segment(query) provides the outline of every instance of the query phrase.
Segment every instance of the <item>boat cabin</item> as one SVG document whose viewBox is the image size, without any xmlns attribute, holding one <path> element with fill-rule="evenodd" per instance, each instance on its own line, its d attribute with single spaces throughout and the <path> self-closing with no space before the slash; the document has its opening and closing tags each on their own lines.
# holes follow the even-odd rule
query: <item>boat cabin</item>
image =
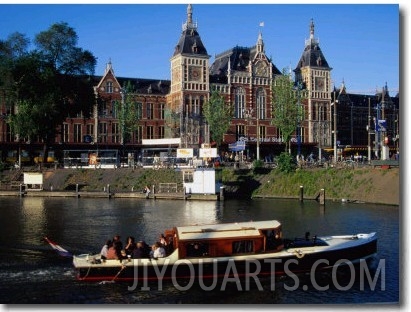
<svg viewBox="0 0 411 312">
<path fill-rule="evenodd" d="M 237 255 L 280 251 L 283 247 L 282 233 L 281 224 L 274 219 L 269 221 L 262 221 L 207 225 L 197 225 L 176 227 L 172 230 L 165 231 L 165 235 L 172 239 L 174 248 L 179 248 L 179 259 L 198 257 L 221 257 Z"/>
</svg>

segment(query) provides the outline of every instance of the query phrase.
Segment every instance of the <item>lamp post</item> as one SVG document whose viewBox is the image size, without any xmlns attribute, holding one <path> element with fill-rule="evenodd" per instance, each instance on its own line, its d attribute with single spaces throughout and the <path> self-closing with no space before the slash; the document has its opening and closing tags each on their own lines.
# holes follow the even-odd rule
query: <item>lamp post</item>
<svg viewBox="0 0 411 312">
<path fill-rule="evenodd" d="M 256 147 L 256 159 L 259 160 L 260 158 L 260 127 L 259 127 L 260 105 L 259 100 L 257 100 L 257 105 L 256 110 L 257 108 L 256 117 L 256 134 L 257 138 Z"/>
<path fill-rule="evenodd" d="M 336 100 L 336 93 L 334 89 L 334 101 L 332 104 L 334 107 L 333 115 L 334 121 L 333 119 L 334 126 L 333 124 L 334 132 L 334 162 L 336 165 L 337 161 L 337 106 L 338 100 Z"/>
<path fill-rule="evenodd" d="M 251 120 L 252 116 L 254 110 L 250 107 L 249 109 L 243 109 L 243 113 L 246 120 L 247 120 L 246 125 L 246 132 L 247 140 L 248 142 L 249 136 L 249 124 Z M 247 149 L 247 159 L 249 158 L 248 151 Z"/>
<path fill-rule="evenodd" d="M 368 152 L 367 157 L 369 165 L 371 161 L 371 109 L 370 96 L 368 99 L 368 124 L 367 128 L 368 134 Z"/>
<path fill-rule="evenodd" d="M 301 151 L 301 130 L 302 114 L 301 107 L 300 92 L 302 88 L 302 84 L 301 81 L 298 81 L 297 86 L 297 96 L 298 104 L 297 102 L 298 107 L 297 134 L 297 151 L 298 159 L 300 159 Z"/>
</svg>

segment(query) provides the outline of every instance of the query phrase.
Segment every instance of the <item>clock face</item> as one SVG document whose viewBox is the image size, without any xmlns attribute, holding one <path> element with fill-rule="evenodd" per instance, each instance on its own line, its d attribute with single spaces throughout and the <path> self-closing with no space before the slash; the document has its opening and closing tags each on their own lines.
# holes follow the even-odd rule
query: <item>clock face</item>
<svg viewBox="0 0 411 312">
<path fill-rule="evenodd" d="M 315 77 L 315 87 L 316 91 L 325 91 L 325 81 L 324 77 Z"/>
<path fill-rule="evenodd" d="M 197 81 L 201 80 L 201 67 L 190 66 L 189 69 L 189 80 L 193 81 Z"/>
<path fill-rule="evenodd" d="M 254 74 L 257 76 L 266 76 L 267 74 L 267 67 L 261 62 L 259 62 L 255 65 L 254 70 Z"/>
</svg>

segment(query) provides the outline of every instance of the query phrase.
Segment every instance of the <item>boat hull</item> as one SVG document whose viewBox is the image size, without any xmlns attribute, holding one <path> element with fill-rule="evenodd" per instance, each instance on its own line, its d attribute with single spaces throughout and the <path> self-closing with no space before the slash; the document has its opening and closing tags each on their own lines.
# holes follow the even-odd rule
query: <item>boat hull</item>
<svg viewBox="0 0 411 312">
<path fill-rule="evenodd" d="M 377 239 L 375 233 L 369 234 L 359 234 L 365 237 L 351 236 L 344 237 L 340 245 L 321 247 L 310 246 L 306 247 L 300 247 L 296 245 L 286 248 L 279 252 L 253 254 L 237 256 L 213 258 L 209 257 L 185 259 L 177 259 L 178 250 L 168 257 L 155 260 L 146 259 L 116 260 L 101 261 L 98 257 L 84 256 L 74 257 L 74 265 L 77 270 L 77 279 L 87 281 L 162 281 L 199 280 L 233 278 L 279 276 L 306 273 L 313 273 L 349 264 L 355 264 L 368 259 L 377 253 Z"/>
</svg>

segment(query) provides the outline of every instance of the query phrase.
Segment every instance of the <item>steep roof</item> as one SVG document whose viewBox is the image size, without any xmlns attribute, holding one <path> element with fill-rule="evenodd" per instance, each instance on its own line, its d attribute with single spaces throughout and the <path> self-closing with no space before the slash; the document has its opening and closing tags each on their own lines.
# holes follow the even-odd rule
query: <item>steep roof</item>
<svg viewBox="0 0 411 312">
<path fill-rule="evenodd" d="M 187 21 L 183 24 L 182 31 L 179 41 L 175 48 L 173 56 L 181 54 L 186 54 L 203 55 L 208 57 L 207 51 L 203 44 L 200 36 L 197 30 L 197 23 L 192 21 L 192 6 L 188 4 L 187 13 Z"/>
<path fill-rule="evenodd" d="M 310 67 L 316 67 L 330 69 L 328 62 L 323 54 L 319 45 L 319 40 L 314 37 L 314 25 L 313 20 L 311 20 L 310 29 L 310 37 L 305 43 L 305 48 L 301 57 L 297 65 L 296 70 L 300 70 L 303 67 L 309 66 Z"/>
<path fill-rule="evenodd" d="M 254 59 L 257 53 L 257 46 L 249 47 L 243 47 L 237 46 L 233 48 L 226 51 L 215 56 L 215 59 L 213 63 L 210 68 L 210 82 L 221 83 L 226 83 L 227 79 L 228 69 L 236 71 L 248 71 L 250 64 Z M 272 70 L 273 75 L 280 75 L 281 73 L 275 65 L 271 61 L 270 63 Z"/>
</svg>

